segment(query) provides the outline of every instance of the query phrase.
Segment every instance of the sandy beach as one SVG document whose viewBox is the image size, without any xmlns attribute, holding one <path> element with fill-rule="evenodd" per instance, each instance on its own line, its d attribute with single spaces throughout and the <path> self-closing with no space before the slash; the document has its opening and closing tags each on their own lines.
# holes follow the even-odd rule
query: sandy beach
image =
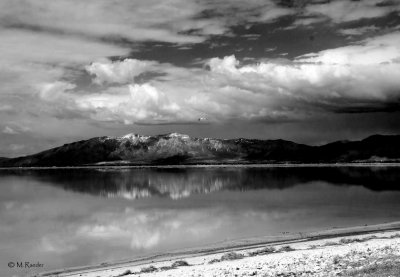
<svg viewBox="0 0 400 277">
<path fill-rule="evenodd" d="M 210 245 L 199 248 L 187 249 L 174 252 L 158 254 L 129 260 L 77 268 L 67 269 L 43 273 L 38 276 L 103 277 L 132 276 L 399 276 L 400 272 L 400 222 L 394 222 L 385 224 L 326 230 L 317 232 L 285 234 L 281 236 L 244 239 Z"/>
</svg>

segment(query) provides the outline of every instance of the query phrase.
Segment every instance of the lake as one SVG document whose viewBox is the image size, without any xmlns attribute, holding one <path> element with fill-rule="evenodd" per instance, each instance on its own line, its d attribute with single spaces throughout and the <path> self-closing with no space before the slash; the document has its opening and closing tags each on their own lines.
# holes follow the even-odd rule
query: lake
<svg viewBox="0 0 400 277">
<path fill-rule="evenodd" d="M 19 276 L 36 271 L 31 269 L 9 268 L 7 263 L 22 261 L 44 264 L 38 272 L 118 260 L 146 254 L 202 245 L 240 238 L 280 234 L 284 232 L 304 232 L 336 227 L 343 227 L 381 223 L 400 220 L 400 167 L 363 167 L 230 167 L 178 168 L 80 169 L 0 170 L 0 276 Z"/>
</svg>

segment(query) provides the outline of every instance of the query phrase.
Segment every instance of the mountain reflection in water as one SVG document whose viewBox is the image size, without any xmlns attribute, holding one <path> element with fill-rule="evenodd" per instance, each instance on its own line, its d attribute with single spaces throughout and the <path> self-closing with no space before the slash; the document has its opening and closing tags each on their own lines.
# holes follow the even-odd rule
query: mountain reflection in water
<svg viewBox="0 0 400 277">
<path fill-rule="evenodd" d="M 204 245 L 233 239 L 275 235 L 285 232 L 304 232 L 331 228 L 381 223 L 400 220 L 400 190 L 398 186 L 400 178 L 399 167 L 265 167 L 261 168 L 239 167 L 208 167 L 204 168 L 184 168 L 78 169 L 0 170 L 0 261 L 39 261 L 45 265 L 40 271 L 120 260 L 148 254 Z M 0 264 L 0 276 L 24 276 L 28 273 L 21 269 L 11 269 Z"/>
<path fill-rule="evenodd" d="M 56 169 L 0 171 L 0 175 L 15 175 L 32 178 L 53 186 L 58 186 L 68 190 L 106 197 L 113 197 L 131 199 L 154 197 L 168 197 L 172 199 L 179 199 L 195 194 L 205 194 L 223 190 L 237 190 L 241 191 L 263 189 L 283 189 L 315 181 L 325 182 L 332 185 L 345 186 L 353 185 L 360 186 L 376 191 L 400 190 L 398 183 L 400 179 L 400 172 L 398 167 L 369 167 L 365 166 L 355 167 L 340 167 L 275 167 L 253 168 L 249 167 L 235 168 L 149 168 L 115 169 L 111 168 L 97 169 Z"/>
</svg>

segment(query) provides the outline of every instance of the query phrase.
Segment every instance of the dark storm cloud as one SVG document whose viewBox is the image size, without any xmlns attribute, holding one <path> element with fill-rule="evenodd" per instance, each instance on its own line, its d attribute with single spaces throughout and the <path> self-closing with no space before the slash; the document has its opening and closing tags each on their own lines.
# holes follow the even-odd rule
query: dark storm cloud
<svg viewBox="0 0 400 277">
<path fill-rule="evenodd" d="M 399 102 L 387 103 L 373 103 L 355 104 L 351 104 L 354 106 L 350 107 L 342 107 L 335 109 L 334 108 L 334 112 L 339 113 L 371 113 L 384 112 L 391 113 L 400 111 L 400 100 L 397 101 Z"/>
</svg>

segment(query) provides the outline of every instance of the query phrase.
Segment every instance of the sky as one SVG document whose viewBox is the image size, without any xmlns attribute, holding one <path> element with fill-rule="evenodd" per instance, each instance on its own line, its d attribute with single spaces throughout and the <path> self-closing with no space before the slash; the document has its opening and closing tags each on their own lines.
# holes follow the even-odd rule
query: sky
<svg viewBox="0 0 400 277">
<path fill-rule="evenodd" d="M 358 140 L 373 134 L 400 134 L 400 2 L 387 0 L 334 1 L 322 0 L 103 0 L 1 0 L 0 5 L 0 156 L 11 157 L 30 154 L 66 143 L 98 136 L 117 136 L 133 133 L 149 135 L 177 132 L 196 137 L 282 139 L 308 144 L 317 145 L 337 140 Z"/>
</svg>

